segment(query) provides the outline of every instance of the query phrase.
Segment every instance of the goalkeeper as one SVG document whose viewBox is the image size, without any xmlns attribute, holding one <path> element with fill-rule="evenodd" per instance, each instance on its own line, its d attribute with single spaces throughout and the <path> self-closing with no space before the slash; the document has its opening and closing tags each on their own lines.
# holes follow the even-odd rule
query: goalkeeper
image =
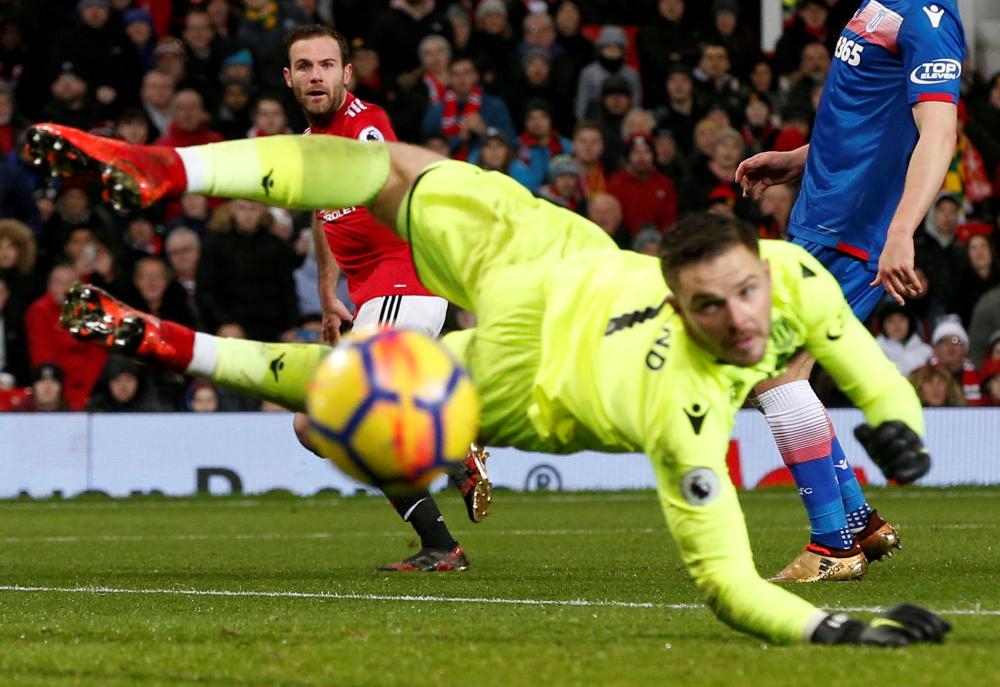
<svg viewBox="0 0 1000 687">
<path fill-rule="evenodd" d="M 803 347 L 825 366 L 869 420 L 860 437 L 887 477 L 907 484 L 927 473 L 930 462 L 921 442 L 922 422 L 917 396 L 850 311 L 834 278 L 804 249 L 782 242 L 761 242 L 737 219 L 692 215 L 666 237 L 662 261 L 617 249 L 607 234 L 583 218 L 535 198 L 513 180 L 403 144 L 367 143 L 335 137 L 269 137 L 178 149 L 131 146 L 56 125 L 38 125 L 28 132 L 30 156 L 57 173 L 98 176 L 106 198 L 119 207 L 132 208 L 186 192 L 251 199 L 300 209 L 365 205 L 410 243 L 419 277 L 429 289 L 476 313 L 479 326 L 444 339 L 466 364 L 482 396 L 482 437 L 488 444 L 564 454 L 584 449 L 649 454 L 657 479 L 659 496 L 669 529 L 701 594 L 719 618 L 735 628 L 775 642 L 862 643 L 890 646 L 943 639 L 950 625 L 930 611 L 911 605 L 898 606 L 871 623 L 828 613 L 758 576 L 735 490 L 728 477 L 725 455 L 734 417 L 754 384 L 780 373 L 791 356 Z M 221 340 L 132 312 L 98 290 L 85 287 L 70 297 L 64 323 L 78 336 L 301 410 L 308 378 L 322 356 L 317 347 Z M 280 357 L 282 374 L 272 374 L 270 363 Z"/>
</svg>

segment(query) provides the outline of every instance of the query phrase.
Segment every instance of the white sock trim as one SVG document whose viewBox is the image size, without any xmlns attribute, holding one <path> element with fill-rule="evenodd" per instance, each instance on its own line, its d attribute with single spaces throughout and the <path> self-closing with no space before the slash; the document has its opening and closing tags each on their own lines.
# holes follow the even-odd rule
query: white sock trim
<svg viewBox="0 0 1000 687">
<path fill-rule="evenodd" d="M 757 400 L 765 415 L 778 414 L 816 404 L 822 407 L 821 403 L 807 380 L 796 380 L 768 390 L 758 395 Z"/>
<path fill-rule="evenodd" d="M 187 193 L 201 193 L 207 191 L 206 167 L 201 152 L 193 148 L 176 148 L 175 151 L 180 158 L 183 164 L 187 180 Z"/>
<path fill-rule="evenodd" d="M 207 377 L 211 376 L 215 370 L 218 356 L 215 336 L 200 332 L 196 332 L 194 341 L 192 358 L 185 372 L 196 376 Z"/>
</svg>

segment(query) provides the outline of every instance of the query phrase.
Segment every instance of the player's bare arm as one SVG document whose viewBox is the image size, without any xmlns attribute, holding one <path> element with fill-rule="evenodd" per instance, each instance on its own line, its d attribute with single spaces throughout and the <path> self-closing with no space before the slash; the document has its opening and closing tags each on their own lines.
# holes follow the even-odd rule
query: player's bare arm
<svg viewBox="0 0 1000 687">
<path fill-rule="evenodd" d="M 759 200 L 764 190 L 768 187 L 788 183 L 796 180 L 802 176 L 804 170 L 809 148 L 807 144 L 791 151 L 770 151 L 759 153 L 745 160 L 739 165 L 735 174 L 735 179 L 742 187 L 744 196 L 750 196 L 755 200 Z"/>
<path fill-rule="evenodd" d="M 941 187 L 954 153 L 957 133 L 957 106 L 951 103 L 930 101 L 916 104 L 913 109 L 913 117 L 920 135 L 908 167 L 903 194 L 888 228 L 886 244 L 879 261 L 878 275 L 871 285 L 881 285 L 897 303 L 903 304 L 906 296 L 913 297 L 921 294 L 921 286 L 914 269 L 913 236 Z"/>
<path fill-rule="evenodd" d="M 344 322 L 351 322 L 353 318 L 344 303 L 336 297 L 336 285 L 339 278 L 340 270 L 334 258 L 324 235 L 322 224 L 315 215 L 312 219 L 312 233 L 318 269 L 318 289 L 322 310 L 322 342 L 333 344 L 338 343 L 340 336 L 340 328 Z"/>
</svg>

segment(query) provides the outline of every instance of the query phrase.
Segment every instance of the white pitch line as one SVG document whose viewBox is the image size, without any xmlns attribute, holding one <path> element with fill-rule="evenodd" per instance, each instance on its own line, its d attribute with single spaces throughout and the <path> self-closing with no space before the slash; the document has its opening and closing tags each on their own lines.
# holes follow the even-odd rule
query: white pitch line
<svg viewBox="0 0 1000 687">
<path fill-rule="evenodd" d="M 400 602 L 421 603 L 457 603 L 570 607 L 599 607 L 674 610 L 693 610 L 708 609 L 703 603 L 669 603 L 611 600 L 567 599 L 525 599 L 494 597 L 456 597 L 425 595 L 399 595 L 315 592 L 173 589 L 137 589 L 106 587 L 63 587 L 12 585 L 0 585 L 1 592 L 147 595 L 201 596 L 224 597 L 313 599 L 328 600 Z M 951 609 L 935 611 L 942 615 L 977 616 L 1000 616 L 1000 610 L 976 608 L 967 609 Z M 850 607 L 830 607 L 833 611 L 878 613 L 887 610 L 882 606 L 854 606 Z"/>
</svg>

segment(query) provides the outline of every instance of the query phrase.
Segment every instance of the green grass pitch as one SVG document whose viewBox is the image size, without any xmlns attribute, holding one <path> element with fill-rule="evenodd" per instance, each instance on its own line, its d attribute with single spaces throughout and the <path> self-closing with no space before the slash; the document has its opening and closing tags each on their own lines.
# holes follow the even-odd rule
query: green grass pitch
<svg viewBox="0 0 1000 687">
<path fill-rule="evenodd" d="M 850 647 L 774 646 L 727 629 L 700 604 L 669 539 L 653 493 L 496 495 L 491 516 L 482 525 L 471 526 L 454 491 L 440 498 L 447 521 L 469 553 L 472 569 L 458 574 L 379 574 L 373 567 L 415 551 L 415 538 L 381 498 L 288 497 L 42 501 L 0 502 L 0 685 L 211 685 L 753 685 L 905 685 L 1000 685 L 1000 489 L 868 490 L 872 501 L 901 530 L 904 548 L 891 562 L 874 565 L 864 582 L 799 585 L 795 590 L 822 607 L 855 609 L 861 615 L 906 599 L 941 611 L 955 626 L 947 644 L 892 650 Z M 778 570 L 807 540 L 807 528 L 796 495 L 787 489 L 746 493 L 742 498 L 760 571 Z"/>
</svg>

